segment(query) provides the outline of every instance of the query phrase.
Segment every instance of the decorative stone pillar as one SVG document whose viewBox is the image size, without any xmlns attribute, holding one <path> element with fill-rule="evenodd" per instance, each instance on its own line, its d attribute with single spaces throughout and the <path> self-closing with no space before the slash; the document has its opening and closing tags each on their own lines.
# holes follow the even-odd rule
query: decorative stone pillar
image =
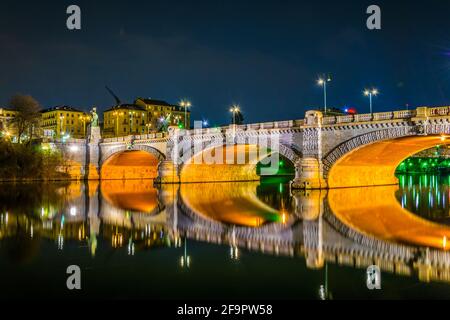
<svg viewBox="0 0 450 320">
<path fill-rule="evenodd" d="M 88 139 L 87 149 L 86 156 L 87 156 L 86 163 L 86 169 L 85 171 L 86 175 L 86 179 L 91 180 L 99 180 L 100 176 L 99 168 L 100 156 L 100 150 L 99 145 L 101 141 L 100 127 L 94 127 L 90 126 L 89 131 L 90 133 Z"/>
<path fill-rule="evenodd" d="M 291 183 L 291 187 L 294 189 L 327 189 L 327 183 L 323 176 L 323 167 L 321 162 L 317 158 L 309 157 L 300 159 L 295 165 L 295 179 Z"/>
<path fill-rule="evenodd" d="M 319 111 L 307 111 L 305 115 L 305 126 L 303 130 L 303 146 L 302 150 L 303 156 L 295 165 L 296 174 L 295 178 L 291 183 L 291 187 L 294 189 L 324 189 L 328 187 L 323 175 L 322 152 L 322 124 L 323 114 Z"/>
<path fill-rule="evenodd" d="M 155 184 L 176 184 L 180 183 L 179 167 L 178 163 L 180 163 L 179 154 L 180 145 L 182 140 L 182 135 L 180 135 L 180 132 L 185 132 L 175 128 L 169 127 L 168 131 L 169 137 L 167 144 L 166 159 L 160 162 L 158 166 L 158 177 L 154 181 Z"/>
</svg>

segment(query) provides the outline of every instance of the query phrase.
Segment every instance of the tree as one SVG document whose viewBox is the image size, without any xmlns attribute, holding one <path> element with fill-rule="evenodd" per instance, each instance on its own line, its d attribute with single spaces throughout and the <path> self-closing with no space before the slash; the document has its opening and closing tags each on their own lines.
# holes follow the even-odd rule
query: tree
<svg viewBox="0 0 450 320">
<path fill-rule="evenodd" d="M 9 104 L 10 108 L 18 112 L 18 114 L 11 120 L 11 124 L 14 125 L 17 131 L 19 143 L 21 143 L 25 133 L 28 137 L 28 143 L 31 142 L 39 127 L 40 113 L 40 105 L 32 96 L 28 95 L 14 95 L 11 99 Z"/>
</svg>

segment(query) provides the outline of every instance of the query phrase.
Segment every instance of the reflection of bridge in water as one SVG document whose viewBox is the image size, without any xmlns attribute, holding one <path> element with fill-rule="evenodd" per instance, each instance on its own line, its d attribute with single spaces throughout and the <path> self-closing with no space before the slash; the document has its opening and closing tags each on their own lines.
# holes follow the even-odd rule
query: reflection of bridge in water
<svg viewBox="0 0 450 320">
<path fill-rule="evenodd" d="M 171 246 L 179 244 L 182 237 L 268 254 L 296 257 L 304 257 L 309 268 L 321 268 L 328 262 L 362 269 L 375 263 L 384 271 L 401 275 L 416 276 L 423 281 L 450 281 L 450 255 L 447 251 L 438 249 L 442 244 L 437 239 L 449 229 L 427 221 L 407 213 L 394 198 L 387 197 L 396 190 L 384 188 L 351 189 L 324 191 L 297 191 L 292 194 L 291 203 L 286 209 L 276 210 L 256 197 L 256 189 L 260 183 L 183 185 L 169 185 L 157 191 L 145 179 L 102 183 L 73 184 L 61 209 L 43 208 L 38 217 L 2 213 L 0 217 L 0 238 L 12 237 L 19 228 L 33 236 L 40 235 L 45 238 L 57 239 L 58 246 L 65 241 L 88 241 L 90 249 L 94 254 L 98 235 L 109 239 L 113 247 L 128 247 L 129 252 L 156 246 Z M 407 227 L 408 233 L 399 234 L 393 229 L 386 231 L 391 225 L 382 219 L 383 209 L 395 219 L 409 218 Z M 429 237 L 422 237 L 422 231 L 416 227 L 430 228 Z M 372 220 L 360 222 L 361 217 L 372 216 Z M 243 208 L 240 213 L 232 209 Z"/>
</svg>

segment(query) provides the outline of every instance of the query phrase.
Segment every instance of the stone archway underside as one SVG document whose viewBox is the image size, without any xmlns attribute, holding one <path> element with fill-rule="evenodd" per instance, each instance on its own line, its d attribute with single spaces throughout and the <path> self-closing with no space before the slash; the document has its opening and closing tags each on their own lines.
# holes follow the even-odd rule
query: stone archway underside
<svg viewBox="0 0 450 320">
<path fill-rule="evenodd" d="M 413 136 L 381 141 L 360 147 L 349 152 L 335 162 L 328 173 L 328 188 L 334 188 L 357 187 L 398 184 L 398 182 L 395 176 L 395 171 L 398 165 L 405 159 L 421 151 L 437 145 L 449 144 L 448 137 L 443 141 L 439 135 L 431 136 Z"/>
<path fill-rule="evenodd" d="M 272 175 L 276 175 L 278 171 L 278 157 L 272 157 L 270 151 L 265 152 L 261 152 L 260 148 L 256 145 L 232 145 L 230 146 L 217 146 L 203 151 L 195 155 L 186 163 L 181 167 L 180 178 L 180 183 L 213 182 L 246 181 L 259 181 L 260 177 L 256 172 L 256 167 L 257 163 L 266 158 L 269 163 L 273 164 L 274 171 Z M 282 153 L 281 148 L 279 153 L 291 162 L 295 162 L 286 155 Z M 270 169 L 265 173 L 270 173 Z"/>
<path fill-rule="evenodd" d="M 103 164 L 101 168 L 101 175 L 100 173 L 101 180 L 134 179 L 153 179 L 157 177 L 157 169 L 159 161 L 157 157 L 154 155 L 145 151 L 139 150 L 128 150 L 126 151 L 118 152 L 107 159 Z"/>
</svg>

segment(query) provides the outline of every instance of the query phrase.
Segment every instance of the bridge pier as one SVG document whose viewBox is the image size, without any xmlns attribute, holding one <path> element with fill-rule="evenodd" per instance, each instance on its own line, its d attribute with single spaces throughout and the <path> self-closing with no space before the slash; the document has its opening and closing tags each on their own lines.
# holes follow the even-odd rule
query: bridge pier
<svg viewBox="0 0 450 320">
<path fill-rule="evenodd" d="M 180 178 L 178 170 L 178 166 L 171 160 L 164 160 L 159 163 L 158 168 L 158 177 L 154 180 L 155 184 L 179 184 L 180 182 Z"/>
<path fill-rule="evenodd" d="M 90 134 L 87 146 L 87 151 L 86 168 L 85 172 L 86 176 L 85 179 L 90 180 L 99 180 L 100 178 L 99 162 L 100 158 L 100 151 L 99 144 L 101 140 L 101 135 L 99 127 L 90 127 L 89 130 Z"/>
<path fill-rule="evenodd" d="M 323 175 L 323 171 L 322 164 L 317 158 L 309 157 L 300 159 L 295 165 L 295 178 L 291 182 L 291 187 L 294 189 L 327 189 L 327 182 Z"/>
</svg>

